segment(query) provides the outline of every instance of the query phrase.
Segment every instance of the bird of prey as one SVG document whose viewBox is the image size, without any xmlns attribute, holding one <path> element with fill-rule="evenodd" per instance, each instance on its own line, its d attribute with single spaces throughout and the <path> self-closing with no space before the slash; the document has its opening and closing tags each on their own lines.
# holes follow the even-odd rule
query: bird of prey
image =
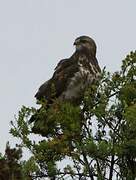
<svg viewBox="0 0 136 180">
<path fill-rule="evenodd" d="M 94 80 L 98 79 L 99 76 L 101 71 L 96 58 L 96 45 L 93 39 L 87 36 L 81 36 L 76 39 L 74 43 L 75 47 L 75 51 L 74 53 L 70 58 L 61 60 L 57 65 L 55 69 L 55 71 L 53 75 L 50 79 L 40 86 L 39 90 L 38 91 L 35 96 L 37 100 L 44 100 L 46 101 L 46 109 L 47 108 L 49 108 L 53 103 L 55 99 L 59 100 L 59 102 L 68 102 L 73 104 L 74 105 L 80 105 L 83 99 L 83 96 L 86 89 L 91 86 Z M 48 123 L 48 129 L 52 129 L 52 128 L 49 122 L 47 123 L 46 117 L 42 111 L 45 107 L 42 105 L 40 109 L 38 109 L 36 113 L 31 117 L 29 123 L 34 122 L 34 126 L 33 127 L 32 132 L 44 135 L 48 134 L 49 133 L 44 131 L 46 130 L 42 130 L 44 125 L 42 127 L 41 122 L 43 122 L 46 127 Z"/>
<path fill-rule="evenodd" d="M 55 69 L 55 71 L 51 79 L 50 79 L 40 86 L 39 90 L 38 91 L 35 96 L 37 100 L 46 99 L 47 103 L 47 104 L 51 104 L 53 99 L 58 99 L 61 101 L 68 101 L 74 103 L 80 103 L 82 99 L 83 94 L 86 88 L 90 86 L 95 79 L 99 76 L 100 72 L 100 68 L 97 61 L 96 56 L 96 45 L 93 39 L 87 36 L 80 36 L 75 40 L 74 44 L 76 48 L 74 53 L 70 58 L 61 60 L 58 64 Z"/>
</svg>

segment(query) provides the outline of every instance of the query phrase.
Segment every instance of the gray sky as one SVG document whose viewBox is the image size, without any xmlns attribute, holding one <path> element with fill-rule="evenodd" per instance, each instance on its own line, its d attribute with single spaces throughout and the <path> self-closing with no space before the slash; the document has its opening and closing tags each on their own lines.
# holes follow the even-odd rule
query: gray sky
<svg viewBox="0 0 136 180">
<path fill-rule="evenodd" d="M 60 60 L 71 56 L 74 51 L 73 42 L 75 38 L 81 35 L 89 35 L 96 41 L 97 47 L 97 57 L 101 67 L 106 66 L 109 71 L 114 71 L 118 70 L 121 64 L 121 61 L 129 51 L 136 49 L 136 0 L 102 0 L 104 1 L 96 0 L 0 0 L 0 81 L 1 85 L 0 102 L 0 114 L 1 118 L 0 135 L 0 152 L 4 150 L 6 141 L 9 140 L 13 143 L 17 142 L 12 138 L 11 138 L 8 132 L 10 127 L 9 122 L 14 119 L 14 114 L 16 114 L 22 105 L 31 106 L 35 106 L 35 99 L 33 97 L 39 86 L 51 76 L 54 68 L 58 62 Z"/>
</svg>

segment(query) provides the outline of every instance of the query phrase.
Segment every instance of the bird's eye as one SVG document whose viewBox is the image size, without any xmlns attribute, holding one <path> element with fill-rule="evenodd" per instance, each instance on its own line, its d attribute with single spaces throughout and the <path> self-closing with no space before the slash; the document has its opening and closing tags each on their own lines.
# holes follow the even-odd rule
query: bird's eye
<svg viewBox="0 0 136 180">
<path fill-rule="evenodd" d="M 86 40 L 81 40 L 82 43 L 86 43 Z"/>
</svg>

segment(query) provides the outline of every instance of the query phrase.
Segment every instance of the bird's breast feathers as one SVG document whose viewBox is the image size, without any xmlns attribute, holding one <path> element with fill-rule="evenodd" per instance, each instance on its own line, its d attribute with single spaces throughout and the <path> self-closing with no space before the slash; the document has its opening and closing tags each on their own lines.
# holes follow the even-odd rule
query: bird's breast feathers
<svg viewBox="0 0 136 180">
<path fill-rule="evenodd" d="M 96 72 L 95 66 L 88 60 L 86 56 L 80 56 L 78 60 L 77 65 L 78 67 L 76 73 L 75 71 L 73 75 L 69 80 L 67 86 L 67 87 L 64 92 L 61 93 L 60 99 L 70 100 L 71 99 L 75 99 L 81 96 L 81 95 L 88 86 L 89 88 L 89 84 L 90 86 L 92 82 L 96 77 L 98 72 Z"/>
</svg>

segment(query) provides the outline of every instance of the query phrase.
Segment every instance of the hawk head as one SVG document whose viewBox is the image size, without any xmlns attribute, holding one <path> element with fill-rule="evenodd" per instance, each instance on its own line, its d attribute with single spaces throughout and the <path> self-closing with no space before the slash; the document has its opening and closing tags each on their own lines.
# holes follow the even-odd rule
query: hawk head
<svg viewBox="0 0 136 180">
<path fill-rule="evenodd" d="M 76 51 L 86 52 L 90 54 L 95 57 L 96 53 L 96 45 L 93 39 L 87 36 L 82 36 L 78 37 L 75 41 L 74 44 L 76 47 Z"/>
</svg>

